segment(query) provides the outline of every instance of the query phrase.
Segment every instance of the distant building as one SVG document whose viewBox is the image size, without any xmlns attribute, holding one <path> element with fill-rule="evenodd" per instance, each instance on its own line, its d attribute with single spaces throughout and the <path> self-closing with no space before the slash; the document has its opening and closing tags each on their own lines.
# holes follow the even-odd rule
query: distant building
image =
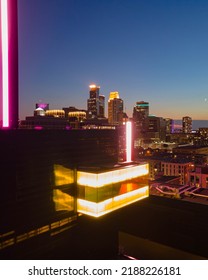
<svg viewBox="0 0 208 280">
<path fill-rule="evenodd" d="M 204 128 L 199 128 L 198 132 L 200 136 L 204 138 L 208 138 L 208 127 L 202 127 Z"/>
<path fill-rule="evenodd" d="M 49 110 L 49 104 L 47 103 L 36 103 L 34 112 L 34 116 L 44 116 L 46 115 L 46 111 Z"/>
<path fill-rule="evenodd" d="M 114 92 L 110 92 L 109 98 L 108 101 L 108 120 L 109 124 L 117 125 L 121 125 L 123 122 L 123 100 L 119 97 L 119 93 L 116 91 Z"/>
<path fill-rule="evenodd" d="M 109 124 L 116 125 L 121 125 L 123 122 L 123 100 L 119 97 L 119 93 L 117 92 L 110 92 L 108 103 L 108 120 Z"/>
<path fill-rule="evenodd" d="M 100 86 L 98 86 L 93 84 L 88 87 L 90 88 L 89 95 L 89 99 L 87 100 L 87 104 L 88 118 L 95 118 L 99 117 L 100 111 L 99 113 L 100 105 L 99 92 Z"/>
<path fill-rule="evenodd" d="M 187 116 L 185 116 L 184 118 L 183 116 L 182 123 L 182 132 L 185 133 L 191 133 L 192 131 L 192 118 Z"/>
<path fill-rule="evenodd" d="M 169 134 L 174 132 L 174 120 L 169 118 L 165 118 L 166 124 L 166 134 Z"/>
<path fill-rule="evenodd" d="M 61 109 L 64 110 L 65 114 L 65 117 L 68 118 L 69 117 L 69 113 L 80 112 L 86 113 L 84 114 L 87 115 L 87 111 L 85 110 L 76 108 L 76 107 L 71 106 L 69 107 L 65 107 Z"/>
<path fill-rule="evenodd" d="M 166 139 L 167 141 L 176 143 L 180 145 L 192 145 L 193 143 L 193 141 L 196 136 L 196 135 L 191 134 L 193 133 L 188 133 L 176 132 L 176 130 L 174 130 L 174 133 L 171 133 L 166 136 Z"/>
<path fill-rule="evenodd" d="M 49 104 L 48 103 L 44 103 L 40 102 L 35 104 L 37 105 L 35 107 L 36 109 L 39 108 L 43 109 L 44 111 L 49 110 Z"/>
<path fill-rule="evenodd" d="M 103 95 L 99 95 L 99 116 L 100 118 L 104 118 L 105 116 L 105 96 Z"/>
<path fill-rule="evenodd" d="M 37 107 L 39 108 L 36 108 L 34 112 L 34 116 L 43 116 L 41 117 L 45 116 L 46 113 L 44 109 Z"/>
<path fill-rule="evenodd" d="M 63 129 L 61 130 L 69 129 L 69 122 L 67 118 L 63 117 L 55 117 L 51 115 L 52 116 L 45 116 L 38 115 L 34 116 L 29 116 L 20 122 L 19 127 L 21 129 L 33 129 L 37 130 L 54 129 Z"/>
<path fill-rule="evenodd" d="M 204 188 L 208 188 L 208 167 L 206 166 L 207 167 L 202 166 L 197 166 L 193 172 L 189 172 L 189 184 L 192 186 Z"/>
<path fill-rule="evenodd" d="M 146 138 L 148 138 L 154 141 L 165 141 L 166 137 L 166 123 L 164 119 L 160 117 L 153 116 L 149 116 L 148 119 L 148 129 L 146 133 Z"/>
<path fill-rule="evenodd" d="M 46 110 L 46 114 L 44 115 L 49 116 L 50 116 L 58 118 L 64 118 L 65 117 L 65 113 L 64 110 L 58 109 L 55 109 L 51 110 Z"/>
<path fill-rule="evenodd" d="M 144 134 L 147 130 L 148 128 L 148 124 L 149 108 L 149 104 L 148 102 L 140 101 L 135 103 L 137 104 L 136 105 L 133 109 L 133 120 L 135 124 L 135 133 L 136 137 L 139 137 L 143 136 L 140 134 Z"/>
<path fill-rule="evenodd" d="M 80 111 L 76 111 L 74 112 L 69 112 L 68 115 L 69 119 L 72 118 L 76 118 L 78 122 L 79 121 L 80 122 L 85 120 L 86 118 L 86 112 Z"/>
<path fill-rule="evenodd" d="M 166 160 L 162 161 L 161 166 L 164 176 L 180 176 L 180 185 L 184 185 L 188 183 L 188 172 L 190 172 L 193 168 L 193 162 L 187 159 L 176 159 L 178 158 L 174 159 Z"/>
<path fill-rule="evenodd" d="M 186 146 L 181 146 L 173 149 L 173 153 L 179 154 L 196 155 L 208 155 L 208 146 L 200 146 L 188 145 Z"/>
</svg>

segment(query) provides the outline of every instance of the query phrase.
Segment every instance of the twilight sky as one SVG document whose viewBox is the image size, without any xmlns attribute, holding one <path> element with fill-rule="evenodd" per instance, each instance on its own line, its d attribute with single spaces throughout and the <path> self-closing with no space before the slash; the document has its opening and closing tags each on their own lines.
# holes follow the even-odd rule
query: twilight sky
<svg viewBox="0 0 208 280">
<path fill-rule="evenodd" d="M 57 109 L 68 106 L 73 106 L 86 110 L 86 101 L 88 97 L 89 83 L 95 83 L 101 86 L 101 93 L 106 96 L 106 114 L 107 112 L 107 101 L 110 91 L 119 91 L 128 115 L 132 117 L 132 110 L 136 101 L 150 101 L 150 113 L 158 116 L 179 119 L 188 114 L 194 119 L 208 119 L 208 0 L 203 0 L 89 0 L 19 0 L 19 81 L 20 103 L 20 119 L 33 114 L 36 102 L 41 101 L 49 103 L 51 109 Z"/>
</svg>

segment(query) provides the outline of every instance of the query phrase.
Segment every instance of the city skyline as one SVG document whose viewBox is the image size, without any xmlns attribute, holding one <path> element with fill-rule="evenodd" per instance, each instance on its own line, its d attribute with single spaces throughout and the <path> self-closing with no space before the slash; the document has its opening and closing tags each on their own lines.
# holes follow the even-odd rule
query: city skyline
<svg viewBox="0 0 208 280">
<path fill-rule="evenodd" d="M 208 40 L 206 34 L 208 23 L 207 19 L 208 5 L 207 1 L 172 1 L 168 3 L 164 1 L 98 1 L 90 0 L 62 1 L 19 0 L 19 70 L 20 120 L 34 111 L 34 104 L 41 100 L 49 104 L 52 109 L 73 106 L 83 109 L 87 107 L 88 89 L 89 84 L 94 83 L 101 86 L 100 91 L 107 99 L 111 91 L 118 91 L 124 102 L 124 109 L 130 118 L 137 101 L 147 101 L 150 105 L 150 113 L 160 117 L 179 119 L 187 115 L 195 119 L 208 119 L 208 90 L 207 79 L 208 61 L 207 52 Z"/>
</svg>

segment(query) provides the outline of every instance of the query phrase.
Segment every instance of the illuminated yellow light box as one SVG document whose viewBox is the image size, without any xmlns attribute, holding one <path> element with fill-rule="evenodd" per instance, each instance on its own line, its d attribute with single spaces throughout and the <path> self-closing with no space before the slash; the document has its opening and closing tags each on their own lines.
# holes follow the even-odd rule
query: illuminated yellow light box
<svg viewBox="0 0 208 280">
<path fill-rule="evenodd" d="M 80 213 L 96 217 L 99 217 L 106 214 L 118 209 L 135 202 L 145 198 L 149 196 L 149 188 L 150 187 L 146 186 L 133 191 L 120 195 L 113 197 L 101 202 L 97 203 L 89 201 L 82 199 L 77 199 L 77 211 Z"/>
<path fill-rule="evenodd" d="M 128 166 L 118 169 L 100 173 L 94 173 L 79 171 L 77 171 L 77 184 L 97 188 L 102 187 L 109 184 L 116 183 L 124 181 L 133 179 L 134 178 L 142 176 L 147 175 L 149 171 L 148 168 L 148 164 L 143 164 L 139 165 Z"/>
</svg>

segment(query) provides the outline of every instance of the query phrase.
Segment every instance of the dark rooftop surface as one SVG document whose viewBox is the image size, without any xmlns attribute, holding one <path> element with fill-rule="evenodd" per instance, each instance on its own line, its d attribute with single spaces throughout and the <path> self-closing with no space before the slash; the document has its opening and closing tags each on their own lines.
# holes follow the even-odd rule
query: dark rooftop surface
<svg viewBox="0 0 208 280">
<path fill-rule="evenodd" d="M 141 165 L 146 164 L 146 162 L 127 162 L 129 163 L 123 162 L 125 163 L 120 163 L 113 165 L 95 166 L 90 167 L 86 166 L 82 166 L 78 168 L 78 171 L 88 172 L 91 173 L 95 173 L 100 174 L 98 173 L 108 172 L 121 169 L 127 169 L 133 167 L 135 167 Z"/>
<path fill-rule="evenodd" d="M 179 176 L 161 176 L 160 178 L 156 179 L 153 181 L 150 182 L 152 183 L 167 183 L 175 179 L 177 179 L 181 177 Z"/>
</svg>

